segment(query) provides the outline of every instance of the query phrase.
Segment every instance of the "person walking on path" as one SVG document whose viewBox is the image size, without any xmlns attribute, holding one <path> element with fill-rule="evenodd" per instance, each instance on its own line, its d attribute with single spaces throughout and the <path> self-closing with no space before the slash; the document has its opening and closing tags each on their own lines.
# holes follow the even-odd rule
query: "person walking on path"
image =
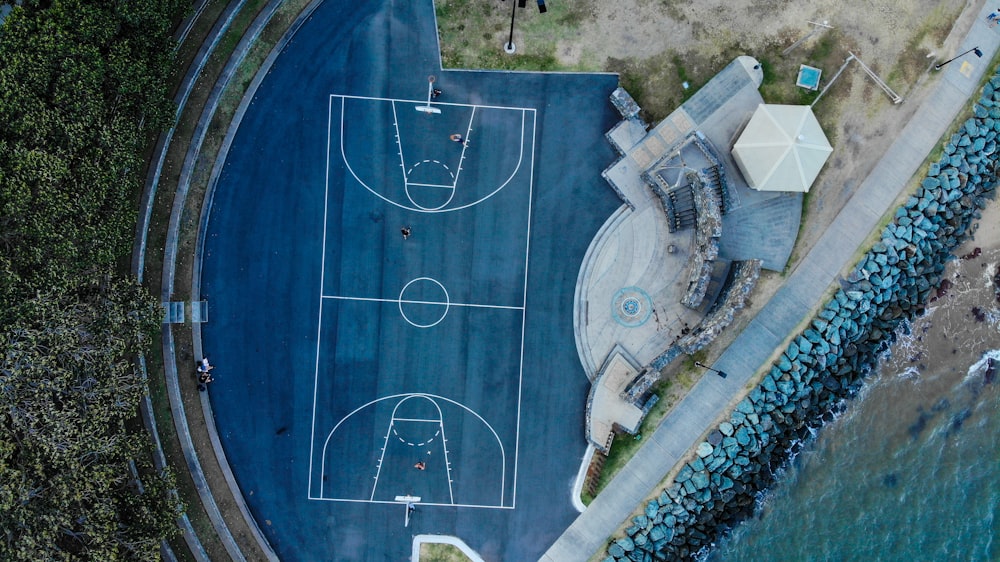
<svg viewBox="0 0 1000 562">
<path fill-rule="evenodd" d="M 1000 8 L 999 8 L 991 13 L 985 18 L 990 27 L 993 28 L 997 26 L 1000 21 Z"/>
<path fill-rule="evenodd" d="M 467 140 L 460 134 L 456 133 L 449 136 L 450 140 L 462 144 L 463 146 L 467 146 Z"/>
</svg>

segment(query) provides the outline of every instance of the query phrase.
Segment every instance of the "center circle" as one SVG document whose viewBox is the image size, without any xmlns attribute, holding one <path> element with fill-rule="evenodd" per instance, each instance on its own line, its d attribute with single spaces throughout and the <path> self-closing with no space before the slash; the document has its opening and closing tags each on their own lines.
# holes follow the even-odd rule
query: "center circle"
<svg viewBox="0 0 1000 562">
<path fill-rule="evenodd" d="M 406 322 L 418 328 L 430 328 L 441 322 L 447 314 L 450 307 L 449 295 L 443 285 L 436 280 L 428 277 L 418 277 L 406 283 L 400 292 L 398 299 L 398 304 L 401 315 Z"/>
<path fill-rule="evenodd" d="M 621 304 L 621 310 L 624 315 L 631 317 L 637 317 L 641 310 L 641 305 L 638 299 L 634 297 L 627 297 Z"/>
</svg>

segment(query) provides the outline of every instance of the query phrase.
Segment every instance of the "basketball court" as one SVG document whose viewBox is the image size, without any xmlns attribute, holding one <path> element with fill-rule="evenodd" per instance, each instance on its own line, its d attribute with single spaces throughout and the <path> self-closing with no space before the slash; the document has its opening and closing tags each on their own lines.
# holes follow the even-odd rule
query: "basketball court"
<svg viewBox="0 0 1000 562">
<path fill-rule="evenodd" d="M 309 499 L 360 502 L 393 502 L 400 494 L 421 497 L 420 504 L 513 509 L 515 501 L 529 232 L 531 213 L 535 115 L 534 109 L 338 95 L 330 95 L 321 292 L 317 301 L 317 331 Z M 488 241 L 488 245 L 472 244 L 471 237 Z M 344 186 L 334 196 L 329 186 Z"/>
<path fill-rule="evenodd" d="M 202 294 L 209 302 L 212 321 L 202 327 L 203 345 L 219 373 L 208 392 L 221 443 L 249 509 L 282 560 L 393 560 L 408 557 L 414 533 L 455 535 L 487 559 L 535 560 L 575 516 L 570 490 L 585 449 L 583 407 L 588 387 L 574 344 L 572 306 L 579 266 L 595 232 L 621 203 L 599 175 L 615 155 L 603 135 L 616 118 L 606 97 L 618 82 L 615 75 L 516 73 L 441 70 L 431 2 L 374 1 L 355 4 L 321 2 L 261 81 L 233 138 L 213 198 L 205 240 Z"/>
</svg>

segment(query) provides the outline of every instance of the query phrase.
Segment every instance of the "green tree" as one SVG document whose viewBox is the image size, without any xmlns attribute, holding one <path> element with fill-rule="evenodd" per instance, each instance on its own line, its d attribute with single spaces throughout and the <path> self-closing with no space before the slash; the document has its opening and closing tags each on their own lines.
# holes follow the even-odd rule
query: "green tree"
<svg viewBox="0 0 1000 562">
<path fill-rule="evenodd" d="M 174 49 L 170 31 L 181 9 L 177 0 L 111 1 L 61 0 L 46 2 L 27 0 L 5 20 L 0 37 L 0 144 L 0 257 L 0 310 L 41 291 L 56 287 L 71 289 L 81 277 L 90 277 L 128 254 L 133 238 L 136 212 L 135 195 L 141 186 L 142 148 L 152 132 L 168 126 L 173 113 L 167 90 Z"/>
<path fill-rule="evenodd" d="M 166 493 L 172 486 L 171 475 L 151 471 L 146 436 L 128 430 L 145 387 L 133 359 L 147 344 L 150 332 L 156 328 L 160 312 L 144 290 L 133 282 L 118 281 L 85 287 L 81 299 L 46 293 L 22 304 L 19 317 L 29 319 L 10 326 L 0 337 L 0 345 L 6 351 L 0 361 L 0 481 L 4 482 L 0 496 L 0 560 L 64 559 L 70 556 L 98 560 L 158 558 L 159 540 L 176 531 L 174 521 L 181 507 Z M 139 472 L 133 472 L 132 461 L 139 462 Z M 135 474 L 144 474 L 141 484 Z"/>
<path fill-rule="evenodd" d="M 169 125 L 173 112 L 167 89 L 174 49 L 171 33 L 183 7 L 179 0 L 22 0 L 0 27 L 0 481 L 0 560 L 94 559 L 157 559 L 160 540 L 173 534 L 180 505 L 168 491 L 173 487 L 171 474 L 154 471 L 145 434 L 137 426 L 136 411 L 145 386 L 133 362 L 157 327 L 160 312 L 148 294 L 133 281 L 117 279 L 110 271 L 128 255 L 135 227 L 135 203 L 141 184 L 143 146 L 156 131 Z"/>
</svg>

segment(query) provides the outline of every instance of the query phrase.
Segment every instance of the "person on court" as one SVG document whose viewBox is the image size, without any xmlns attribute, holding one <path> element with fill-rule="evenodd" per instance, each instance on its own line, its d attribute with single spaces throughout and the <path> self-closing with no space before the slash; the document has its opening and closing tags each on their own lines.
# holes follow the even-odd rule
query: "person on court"
<svg viewBox="0 0 1000 562">
<path fill-rule="evenodd" d="M 413 467 L 419 470 L 425 470 L 426 466 L 424 462 L 422 461 L 418 461 Z"/>
<path fill-rule="evenodd" d="M 456 133 L 449 136 L 450 140 L 462 144 L 463 146 L 467 146 L 467 140 L 460 134 Z"/>
<path fill-rule="evenodd" d="M 411 228 L 408 226 L 403 226 L 401 229 L 401 233 L 404 240 L 408 239 L 408 238 L 411 234 Z"/>
</svg>

